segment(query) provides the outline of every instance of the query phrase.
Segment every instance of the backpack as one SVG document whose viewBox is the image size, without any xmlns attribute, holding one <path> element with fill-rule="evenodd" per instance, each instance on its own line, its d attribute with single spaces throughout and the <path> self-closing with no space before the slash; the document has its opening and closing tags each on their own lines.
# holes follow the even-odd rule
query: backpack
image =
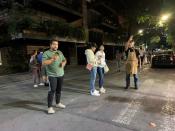
<svg viewBox="0 0 175 131">
<path fill-rule="evenodd" d="M 44 54 L 40 53 L 37 55 L 37 60 L 38 64 L 42 64 L 42 55 Z"/>
</svg>

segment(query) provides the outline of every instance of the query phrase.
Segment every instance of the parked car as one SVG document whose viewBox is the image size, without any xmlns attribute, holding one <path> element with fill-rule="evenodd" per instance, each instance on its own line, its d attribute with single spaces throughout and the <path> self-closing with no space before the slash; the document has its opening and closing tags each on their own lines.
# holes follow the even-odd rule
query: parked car
<svg viewBox="0 0 175 131">
<path fill-rule="evenodd" d="M 170 67 L 175 67 L 175 53 L 171 50 L 161 50 L 157 51 L 152 54 L 151 61 L 151 66 L 152 68 L 157 67 L 164 67 L 162 66 L 167 67 L 168 67 L 172 66 Z"/>
</svg>

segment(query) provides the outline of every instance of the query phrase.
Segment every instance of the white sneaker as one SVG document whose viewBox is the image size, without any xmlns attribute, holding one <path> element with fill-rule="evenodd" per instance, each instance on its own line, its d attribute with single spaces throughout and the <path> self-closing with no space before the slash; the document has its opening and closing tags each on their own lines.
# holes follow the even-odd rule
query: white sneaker
<svg viewBox="0 0 175 131">
<path fill-rule="evenodd" d="M 101 93 L 99 91 L 95 89 L 94 92 L 97 93 Z"/>
<path fill-rule="evenodd" d="M 49 108 L 48 109 L 48 114 L 54 114 L 55 112 L 55 110 L 51 107 Z"/>
<path fill-rule="evenodd" d="M 64 109 L 67 107 L 61 103 L 58 104 L 56 104 L 56 107 Z"/>
<path fill-rule="evenodd" d="M 44 83 L 40 83 L 39 86 L 44 86 Z"/>
<path fill-rule="evenodd" d="M 95 90 L 93 91 L 95 92 L 91 92 L 91 95 L 94 96 L 100 96 L 99 92 Z"/>
<path fill-rule="evenodd" d="M 33 87 L 35 88 L 39 86 L 37 85 L 36 83 Z"/>
<path fill-rule="evenodd" d="M 106 89 L 102 87 L 100 89 L 100 93 L 106 93 Z"/>
</svg>

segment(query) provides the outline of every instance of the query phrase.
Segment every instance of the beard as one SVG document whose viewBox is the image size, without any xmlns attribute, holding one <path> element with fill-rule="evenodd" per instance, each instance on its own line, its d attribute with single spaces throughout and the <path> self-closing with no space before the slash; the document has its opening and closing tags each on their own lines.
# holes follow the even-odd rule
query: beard
<svg viewBox="0 0 175 131">
<path fill-rule="evenodd" d="M 52 48 L 53 51 L 57 51 L 58 48 Z"/>
</svg>

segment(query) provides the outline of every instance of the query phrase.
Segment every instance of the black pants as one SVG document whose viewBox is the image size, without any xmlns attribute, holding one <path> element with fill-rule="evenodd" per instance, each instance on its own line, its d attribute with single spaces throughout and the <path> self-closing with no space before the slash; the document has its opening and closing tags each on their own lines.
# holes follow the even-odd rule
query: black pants
<svg viewBox="0 0 175 131">
<path fill-rule="evenodd" d="M 143 66 L 144 56 L 140 56 L 141 62 L 141 66 Z"/>
<path fill-rule="evenodd" d="M 49 77 L 49 87 L 50 89 L 48 93 L 48 107 L 52 107 L 53 100 L 54 98 L 54 94 L 55 96 L 56 104 L 60 103 L 61 93 L 61 91 L 63 83 L 63 76 L 61 77 L 50 77 L 49 75 L 48 79 Z"/>
</svg>

